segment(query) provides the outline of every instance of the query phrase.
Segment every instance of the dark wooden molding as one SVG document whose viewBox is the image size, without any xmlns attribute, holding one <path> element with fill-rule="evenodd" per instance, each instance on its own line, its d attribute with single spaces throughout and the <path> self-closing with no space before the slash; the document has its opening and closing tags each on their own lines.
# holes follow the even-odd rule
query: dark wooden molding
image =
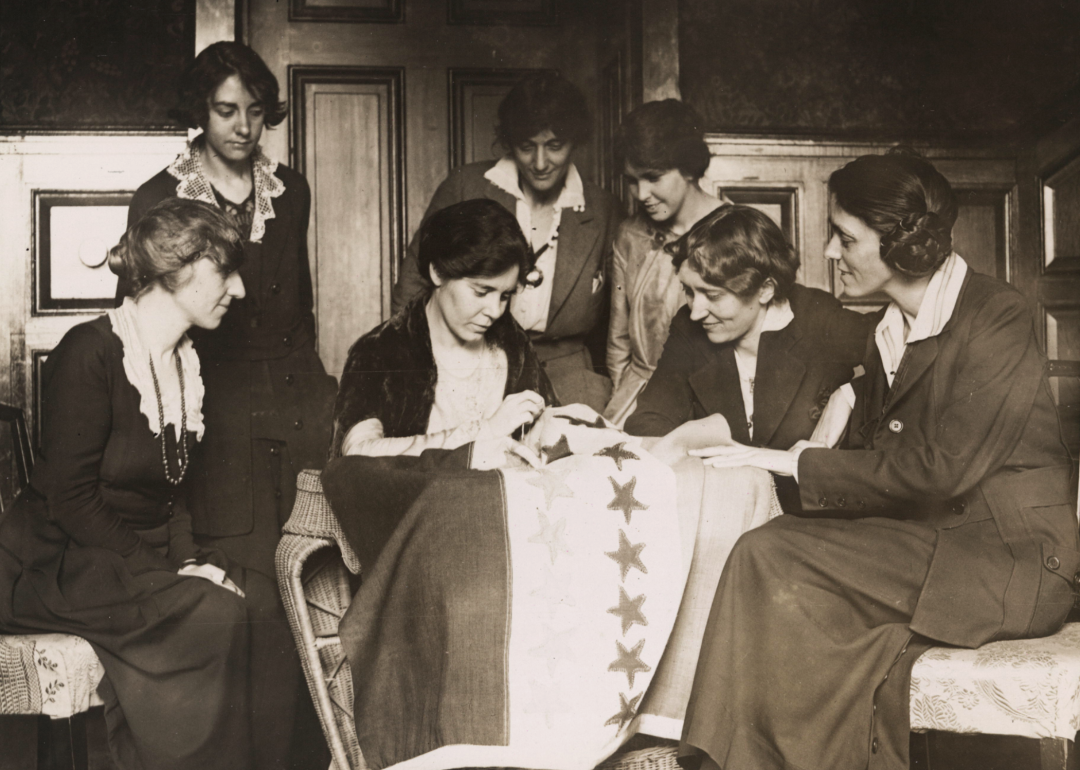
<svg viewBox="0 0 1080 770">
<path fill-rule="evenodd" d="M 450 168 L 455 168 L 467 162 L 467 142 L 468 132 L 465 125 L 469 115 L 465 102 L 471 88 L 489 86 L 503 86 L 508 90 L 528 75 L 545 71 L 541 69 L 502 68 L 448 68 L 448 98 L 449 158 Z"/>
<path fill-rule="evenodd" d="M 381 6 L 375 7 L 359 4 L 353 6 L 341 5 L 336 6 L 312 5 L 306 0 L 289 0 L 289 21 L 333 22 L 338 23 L 405 23 L 405 0 L 385 0 Z"/>
<path fill-rule="evenodd" d="M 110 206 L 129 207 L 134 190 L 42 190 L 34 189 L 32 194 L 31 243 L 31 272 L 32 294 L 31 315 L 36 316 L 85 314 L 112 308 L 115 303 L 115 292 L 103 297 L 89 298 L 53 297 L 51 292 L 53 264 L 51 225 L 52 209 L 60 207 Z M 102 261 L 108 258 L 103 255 Z"/>
<path fill-rule="evenodd" d="M 387 88 L 386 133 L 390 153 L 387 159 L 389 194 L 389 230 L 391 245 L 393 281 L 397 278 L 398 262 L 405 246 L 405 213 L 404 190 L 405 171 L 404 148 L 405 117 L 404 106 L 405 68 L 400 67 L 292 65 L 288 67 L 289 99 L 291 107 L 289 114 L 289 137 L 291 165 L 302 174 L 306 174 L 306 152 L 308 139 L 306 135 L 307 109 L 304 92 L 307 85 L 328 84 L 382 85 Z"/>
<path fill-rule="evenodd" d="M 472 0 L 448 0 L 448 23 L 452 25 L 504 25 L 527 26 L 550 26 L 558 24 L 559 18 L 557 0 L 503 0 L 504 8 L 497 8 L 492 0 L 485 0 L 478 9 Z"/>
</svg>

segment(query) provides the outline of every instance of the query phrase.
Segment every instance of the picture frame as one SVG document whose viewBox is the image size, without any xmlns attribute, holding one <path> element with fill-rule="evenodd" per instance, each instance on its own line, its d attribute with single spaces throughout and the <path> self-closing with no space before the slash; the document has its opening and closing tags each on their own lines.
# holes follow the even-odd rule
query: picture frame
<svg viewBox="0 0 1080 770">
<path fill-rule="evenodd" d="M 558 12 L 556 0 L 448 0 L 448 23 L 452 25 L 503 25 L 526 26 L 550 26 L 558 24 Z"/>
<path fill-rule="evenodd" d="M 405 23 L 405 0 L 289 0 L 289 21 L 333 22 L 338 23 Z"/>
<path fill-rule="evenodd" d="M 32 197 L 33 214 L 32 227 L 32 315 L 82 314 L 114 307 L 117 277 L 108 269 L 108 250 L 117 243 L 126 230 L 127 212 L 134 191 L 34 190 Z"/>
</svg>

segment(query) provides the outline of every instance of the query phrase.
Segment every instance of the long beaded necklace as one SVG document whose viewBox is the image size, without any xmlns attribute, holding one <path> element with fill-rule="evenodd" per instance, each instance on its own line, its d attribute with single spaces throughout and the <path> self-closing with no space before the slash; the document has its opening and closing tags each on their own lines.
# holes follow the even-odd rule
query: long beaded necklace
<svg viewBox="0 0 1080 770">
<path fill-rule="evenodd" d="M 179 380 L 182 418 L 181 433 L 181 441 L 177 448 L 177 461 L 179 469 L 179 476 L 174 478 L 170 473 L 166 447 L 166 433 L 162 398 L 152 356 L 150 356 L 150 366 L 155 392 L 158 407 L 162 457 L 166 479 L 172 486 L 177 486 L 182 482 L 188 467 L 188 454 L 186 420 L 186 408 L 183 372 L 179 355 L 174 350 L 174 356 Z"/>
</svg>

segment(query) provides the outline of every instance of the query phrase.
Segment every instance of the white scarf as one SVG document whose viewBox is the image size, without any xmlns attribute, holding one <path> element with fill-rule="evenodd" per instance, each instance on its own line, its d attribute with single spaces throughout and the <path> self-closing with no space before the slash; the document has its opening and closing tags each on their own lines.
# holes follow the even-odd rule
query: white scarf
<svg viewBox="0 0 1080 770">
<path fill-rule="evenodd" d="M 114 333 L 121 339 L 124 350 L 124 370 L 129 381 L 140 394 L 140 411 L 147 419 L 151 430 L 156 437 L 161 434 L 157 397 L 150 365 L 150 354 L 143 344 L 138 333 L 135 302 L 128 296 L 121 307 L 107 311 Z M 189 337 L 184 333 L 176 349 L 183 373 L 184 401 L 186 405 L 188 431 L 195 432 L 197 441 L 202 439 L 205 430 L 201 408 L 205 392 L 200 373 L 200 361 Z M 181 441 L 180 430 L 183 422 L 179 397 L 168 397 L 162 393 L 162 406 L 166 424 L 173 424 L 177 440 Z"/>
</svg>

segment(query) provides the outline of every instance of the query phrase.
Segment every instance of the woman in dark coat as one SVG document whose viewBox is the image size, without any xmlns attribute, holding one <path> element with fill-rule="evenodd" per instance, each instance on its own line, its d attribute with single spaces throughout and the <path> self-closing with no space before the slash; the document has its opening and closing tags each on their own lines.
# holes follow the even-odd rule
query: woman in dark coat
<svg viewBox="0 0 1080 770">
<path fill-rule="evenodd" d="M 634 435 L 667 437 L 652 450 L 661 454 L 717 443 L 714 427 L 742 443 L 787 449 L 799 441 L 809 439 L 832 392 L 849 381 L 861 359 L 870 327 L 867 316 L 844 309 L 831 294 L 795 284 L 799 258 L 772 220 L 752 207 L 730 205 L 714 210 L 669 248 L 688 303 L 676 313 L 656 370 L 638 399 L 637 409 L 626 422 L 626 431 Z M 778 479 L 778 493 L 785 508 L 798 505 L 797 490 L 790 480 Z M 725 421 L 706 420 L 711 415 L 721 415 Z"/>
<path fill-rule="evenodd" d="M 526 334 L 507 311 L 510 299 L 533 269 L 531 252 L 513 216 L 493 200 L 477 199 L 452 205 L 427 219 L 418 234 L 418 267 L 429 288 L 387 322 L 361 337 L 349 350 L 335 409 L 333 455 L 418 455 L 426 449 L 453 449 L 476 440 L 506 438 L 536 417 L 546 404 L 554 404 L 554 393 Z"/>
<path fill-rule="evenodd" d="M 958 206 L 950 185 L 930 163 L 911 154 L 860 157 L 832 175 L 829 182 L 832 235 L 825 255 L 838 261 L 846 293 L 857 298 L 881 291 L 891 299 L 868 342 L 864 371 L 843 449 L 797 446 L 791 452 L 731 445 L 707 450 L 711 464 L 759 466 L 797 479 L 803 511 L 780 517 L 740 538 L 728 561 L 714 602 L 684 730 L 682 751 L 724 768 L 903 768 L 908 767 L 910 670 L 915 659 L 934 642 L 974 648 L 992 640 L 1045 636 L 1057 631 L 1073 604 L 1073 577 L 1079 566 L 1075 482 L 1027 304 L 1021 295 L 1003 282 L 972 272 L 950 246 Z"/>
<path fill-rule="evenodd" d="M 135 296 L 99 319 L 74 326 L 50 354 L 44 372 L 42 449 L 29 486 L 0 520 L 0 630 L 6 633 L 68 633 L 87 638 L 106 669 L 101 687 L 112 757 L 121 770 L 274 767 L 274 734 L 282 731 L 274 682 L 279 657 L 270 651 L 290 641 L 273 614 L 275 588 L 270 580 L 194 543 L 186 500 L 189 467 L 204 431 L 200 361 L 185 330 L 217 328 L 230 305 L 245 296 L 237 269 L 244 258 L 240 235 L 222 213 L 207 204 L 171 199 L 152 209 L 112 252 L 109 264 L 128 280 Z"/>
<path fill-rule="evenodd" d="M 170 197 L 200 200 L 224 210 L 244 236 L 246 259 L 241 273 L 248 292 L 215 331 L 196 330 L 191 336 L 201 359 L 206 391 L 204 407 L 207 435 L 200 460 L 189 473 L 192 527 L 198 543 L 221 550 L 235 562 L 275 580 L 275 550 L 293 506 L 297 473 L 304 468 L 322 468 L 329 440 L 335 383 L 326 373 L 316 351 L 312 285 L 306 248 L 311 194 L 303 176 L 263 155 L 258 143 L 265 125 L 277 126 L 286 115 L 276 79 L 256 53 L 241 43 L 219 42 L 202 51 L 181 80 L 178 120 L 203 131 L 171 165 L 138 188 L 129 209 L 129 225 L 156 203 Z M 306 756 L 312 767 L 325 766 L 328 758 L 312 707 L 301 709 L 294 750 Z M 295 692 L 277 706 L 291 716 L 298 698 L 307 701 L 298 658 L 292 643 L 280 651 L 283 662 L 277 677 Z M 122 297 L 130 288 L 121 280 L 117 293 Z"/>
</svg>

